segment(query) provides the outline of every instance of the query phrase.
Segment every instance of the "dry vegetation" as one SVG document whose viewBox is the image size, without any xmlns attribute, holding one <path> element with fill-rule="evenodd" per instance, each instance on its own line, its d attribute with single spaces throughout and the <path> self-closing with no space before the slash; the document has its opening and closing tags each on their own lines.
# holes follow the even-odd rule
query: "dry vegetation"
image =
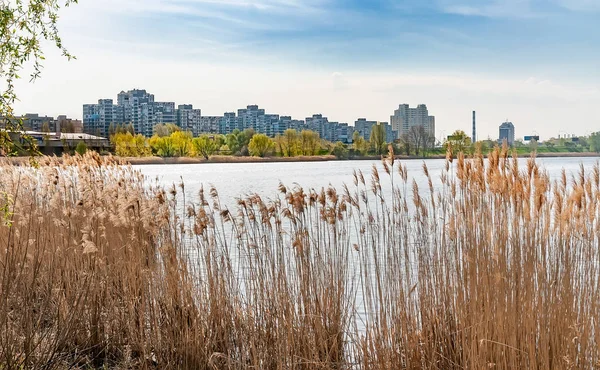
<svg viewBox="0 0 600 370">
<path fill-rule="evenodd" d="M 215 188 L 194 199 L 185 199 L 184 184 L 168 189 L 143 184 L 143 177 L 131 168 L 91 154 L 33 167 L 0 166 L 0 369 L 81 367 L 191 369 L 484 369 L 591 369 L 600 367 L 600 253 L 600 170 L 598 166 L 572 178 L 564 177 L 554 184 L 532 159 L 522 171 L 505 151 L 495 150 L 488 157 L 448 161 L 438 189 L 424 166 L 431 187 L 423 189 L 409 182 L 405 167 L 389 158 L 384 161 L 381 175 L 375 167 L 369 181 L 356 172 L 354 184 L 339 192 L 332 188 L 315 191 L 281 186 L 279 201 L 266 201 L 255 195 L 239 200 L 236 210 L 222 206 Z"/>
</svg>

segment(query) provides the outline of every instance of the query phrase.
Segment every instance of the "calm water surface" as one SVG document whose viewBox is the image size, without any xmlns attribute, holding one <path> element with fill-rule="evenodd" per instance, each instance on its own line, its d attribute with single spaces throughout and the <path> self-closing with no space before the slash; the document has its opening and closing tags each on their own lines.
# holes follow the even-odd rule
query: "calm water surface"
<svg viewBox="0 0 600 370">
<path fill-rule="evenodd" d="M 279 195 L 277 190 L 280 182 L 289 187 L 298 185 L 306 189 L 319 189 L 331 185 L 339 189 L 345 184 L 349 186 L 353 185 L 353 170 L 362 171 L 366 180 L 370 180 L 373 164 L 383 173 L 381 161 L 332 161 L 326 162 L 262 163 L 236 163 L 161 165 L 150 165 L 136 166 L 151 180 L 158 179 L 159 183 L 165 186 L 170 186 L 184 181 L 188 200 L 196 199 L 197 192 L 203 185 L 207 193 L 210 186 L 215 186 L 223 202 L 231 206 L 235 204 L 235 199 L 251 193 L 257 193 L 264 198 L 275 198 Z M 552 178 L 559 178 L 563 168 L 569 174 L 577 174 L 581 163 L 589 172 L 598 161 L 598 158 L 581 157 L 582 158 L 542 158 L 537 160 Z M 420 187 L 427 188 L 427 181 L 422 171 L 423 162 L 427 165 L 435 183 L 439 184 L 439 175 L 446 164 L 444 159 L 432 159 L 430 160 L 413 160 L 401 161 L 406 165 L 410 178 L 416 180 Z M 385 188 L 389 183 L 382 173 L 382 184 Z M 399 175 L 396 173 L 394 182 L 400 183 Z M 521 160 L 521 165 L 525 166 L 526 160 Z"/>
</svg>

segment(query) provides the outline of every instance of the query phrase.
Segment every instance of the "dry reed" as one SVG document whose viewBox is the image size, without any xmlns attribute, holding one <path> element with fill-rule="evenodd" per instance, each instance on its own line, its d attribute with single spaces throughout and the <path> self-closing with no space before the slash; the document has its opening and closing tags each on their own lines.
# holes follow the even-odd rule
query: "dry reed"
<svg viewBox="0 0 600 370">
<path fill-rule="evenodd" d="M 354 183 L 340 191 L 331 187 L 313 190 L 280 186 L 278 199 L 269 202 L 255 195 L 240 199 L 235 210 L 222 205 L 216 189 L 200 190 L 197 199 L 185 199 L 184 183 L 167 190 L 148 182 L 129 166 L 93 154 L 56 161 L 48 158 L 38 167 L 0 165 L 0 369 L 40 368 L 305 369 L 521 369 L 591 369 L 600 367 L 600 335 L 597 324 L 600 313 L 600 167 L 581 168 L 578 176 L 553 182 L 532 158 L 522 170 L 506 150 L 496 149 L 487 157 L 448 159 L 437 188 L 425 164 L 426 189 L 409 182 L 406 168 L 391 155 L 383 160 L 383 177 L 374 166 L 370 183 L 360 171 L 354 174 Z"/>
</svg>

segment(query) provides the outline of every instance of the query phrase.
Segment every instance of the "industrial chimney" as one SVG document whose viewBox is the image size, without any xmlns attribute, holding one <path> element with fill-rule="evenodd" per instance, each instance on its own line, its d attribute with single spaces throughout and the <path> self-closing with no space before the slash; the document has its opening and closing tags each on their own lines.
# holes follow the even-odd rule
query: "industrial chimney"
<svg viewBox="0 0 600 370">
<path fill-rule="evenodd" d="M 472 141 L 474 144 L 477 140 L 476 139 L 476 111 L 473 111 L 472 131 Z"/>
</svg>

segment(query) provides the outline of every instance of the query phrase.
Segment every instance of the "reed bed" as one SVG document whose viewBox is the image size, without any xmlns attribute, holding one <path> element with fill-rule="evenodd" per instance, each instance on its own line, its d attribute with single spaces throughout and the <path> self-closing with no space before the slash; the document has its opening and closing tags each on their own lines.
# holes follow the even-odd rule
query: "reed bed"
<svg viewBox="0 0 600 370">
<path fill-rule="evenodd" d="M 274 201 L 251 195 L 240 199 L 232 209 L 221 204 L 217 189 L 202 189 L 194 199 L 186 199 L 184 183 L 166 189 L 148 180 L 130 166 L 91 153 L 58 161 L 47 159 L 37 167 L 0 164 L 0 369 L 130 368 L 193 369 L 587 369 L 600 368 L 600 221 L 600 167 L 581 168 L 578 175 L 553 182 L 532 158 L 522 170 L 506 149 L 497 149 L 487 156 L 448 158 L 442 174 L 432 174 L 422 166 L 430 185 L 423 189 L 408 180 L 407 169 L 390 155 L 368 175 L 358 172 L 345 188 L 304 189 L 281 186 Z"/>
</svg>

